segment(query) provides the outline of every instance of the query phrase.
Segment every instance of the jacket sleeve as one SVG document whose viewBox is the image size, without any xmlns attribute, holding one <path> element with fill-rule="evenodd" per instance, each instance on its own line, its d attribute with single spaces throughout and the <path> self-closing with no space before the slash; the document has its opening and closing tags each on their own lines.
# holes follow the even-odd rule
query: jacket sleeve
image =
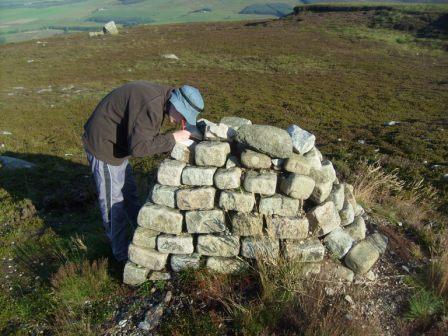
<svg viewBox="0 0 448 336">
<path fill-rule="evenodd" d="M 159 107 L 154 102 L 151 102 L 144 107 L 136 121 L 129 141 L 130 153 L 133 157 L 143 157 L 166 152 L 171 151 L 175 144 L 175 140 L 172 133 L 160 134 L 160 127 L 163 117 L 163 112 L 153 111 Z M 163 104 L 161 108 L 163 109 Z"/>
</svg>

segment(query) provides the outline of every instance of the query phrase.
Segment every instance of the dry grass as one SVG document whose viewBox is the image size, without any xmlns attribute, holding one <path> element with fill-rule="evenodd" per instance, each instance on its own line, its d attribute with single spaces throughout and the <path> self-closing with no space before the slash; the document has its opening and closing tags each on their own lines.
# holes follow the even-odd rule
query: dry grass
<svg viewBox="0 0 448 336">
<path fill-rule="evenodd" d="M 404 223 L 418 235 L 421 244 L 432 252 L 436 250 L 440 251 L 440 239 L 443 235 L 438 234 L 444 231 L 446 220 L 437 210 L 440 203 L 437 196 L 437 190 L 432 187 L 425 184 L 423 180 L 407 183 L 398 176 L 398 170 L 387 172 L 378 161 L 371 164 L 366 161 L 360 161 L 356 167 L 353 176 L 354 191 L 356 199 L 373 212 L 387 218 L 391 221 L 396 223 L 400 222 Z"/>
</svg>

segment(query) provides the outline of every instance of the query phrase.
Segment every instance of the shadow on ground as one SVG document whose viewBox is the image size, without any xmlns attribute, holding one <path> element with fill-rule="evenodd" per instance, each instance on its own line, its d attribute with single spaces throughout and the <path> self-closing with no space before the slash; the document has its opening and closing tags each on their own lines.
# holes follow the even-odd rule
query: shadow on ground
<svg viewBox="0 0 448 336">
<path fill-rule="evenodd" d="M 33 252 L 30 241 L 34 240 L 45 231 L 51 230 L 56 236 L 56 240 L 68 245 L 71 241 L 80 239 L 85 248 L 85 256 L 90 260 L 105 258 L 109 260 L 109 269 L 113 277 L 120 279 L 121 275 L 120 265 L 115 262 L 110 249 L 109 243 L 105 234 L 97 204 L 95 185 L 88 165 L 78 163 L 56 156 L 40 154 L 29 154 L 6 152 L 3 155 L 25 160 L 37 165 L 32 169 L 0 169 L 0 189 L 4 189 L 12 197 L 14 204 L 20 204 L 19 218 L 9 220 L 14 223 L 12 229 L 17 230 L 19 225 L 25 231 L 21 238 L 24 243 L 16 247 L 16 252 L 26 254 L 25 258 L 34 259 L 33 253 L 42 255 L 45 260 L 45 253 L 55 253 L 44 249 Z M 34 216 L 40 218 L 43 222 L 43 226 L 38 230 L 31 229 L 27 232 L 26 221 Z M 145 173 L 137 169 L 135 173 L 138 181 L 146 180 Z M 39 275 L 48 276 L 55 270 L 48 269 L 45 275 L 39 271 Z M 51 259 L 50 254 L 47 259 Z"/>
</svg>

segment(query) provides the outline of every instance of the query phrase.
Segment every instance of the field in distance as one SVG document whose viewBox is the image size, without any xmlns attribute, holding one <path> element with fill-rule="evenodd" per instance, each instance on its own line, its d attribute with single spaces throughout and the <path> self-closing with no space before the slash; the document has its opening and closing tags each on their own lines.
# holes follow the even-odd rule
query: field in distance
<svg viewBox="0 0 448 336">
<path fill-rule="evenodd" d="M 129 26 L 140 24 L 153 24 L 213 21 L 222 21 L 267 18 L 277 17 L 292 12 L 293 7 L 301 3 L 297 0 L 283 0 L 271 4 L 265 0 L 233 0 L 223 1 L 215 0 L 205 1 L 191 0 L 187 1 L 171 0 L 153 0 L 149 1 L 141 0 L 55 0 L 51 1 L 45 0 L 28 1 L 24 0 L 8 0 L 0 2 L 0 42 L 7 43 L 46 37 L 57 34 L 76 31 L 94 31 L 100 29 L 104 23 L 113 20 L 118 24 Z M 245 14 L 239 14 L 242 10 Z"/>
</svg>

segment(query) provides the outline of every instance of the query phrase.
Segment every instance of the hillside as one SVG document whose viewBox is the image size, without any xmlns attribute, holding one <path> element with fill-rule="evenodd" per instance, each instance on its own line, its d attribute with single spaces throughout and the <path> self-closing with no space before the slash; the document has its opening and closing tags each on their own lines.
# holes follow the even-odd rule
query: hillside
<svg viewBox="0 0 448 336">
<path fill-rule="evenodd" d="M 55 0 L 51 1 L 43 0 L 28 1 L 24 0 L 8 0 L 0 2 L 0 43 L 16 42 L 33 39 L 40 39 L 59 34 L 83 31 L 96 31 L 106 22 L 113 20 L 119 25 L 130 26 L 141 24 L 162 24 L 171 23 L 194 22 L 229 21 L 280 17 L 292 12 L 293 7 L 303 3 L 330 2 L 336 1 L 293 0 L 277 1 L 255 0 L 210 0 L 206 1 L 198 0 L 74 0 Z M 434 3 L 446 3 L 448 0 L 406 0 L 405 3 Z M 375 2 L 359 1 L 367 4 Z"/>
<path fill-rule="evenodd" d="M 416 29 L 402 29 L 394 24 L 412 14 L 406 11 L 383 11 L 314 13 L 310 11 L 278 20 L 265 19 L 249 21 L 155 25 L 121 28 L 119 35 L 90 38 L 84 32 L 0 46 L 0 154 L 25 159 L 37 165 L 31 170 L 9 170 L 0 167 L 0 333 L 7 335 L 42 334 L 51 335 L 117 335 L 134 332 L 151 304 L 163 297 L 168 289 L 172 291 L 175 303 L 157 331 L 165 335 L 288 334 L 290 328 L 302 328 L 310 334 L 361 334 L 368 327 L 382 335 L 401 335 L 423 333 L 446 334 L 447 298 L 447 261 L 448 147 L 448 79 L 447 42 L 443 26 L 433 24 L 447 13 L 440 10 L 435 17 L 417 10 Z M 150 281 L 136 289 L 121 285 L 121 269 L 113 261 L 96 206 L 95 193 L 80 139 L 84 123 L 100 99 L 112 89 L 126 82 L 143 79 L 171 85 L 191 84 L 201 89 L 207 104 L 203 117 L 218 121 L 222 116 L 237 115 L 259 123 L 284 127 L 295 123 L 315 134 L 321 152 L 333 162 L 341 180 L 354 182 L 357 195 L 369 213 L 369 224 L 386 232 L 390 240 L 390 251 L 374 269 L 375 279 L 358 283 L 334 296 L 326 295 L 325 288 L 314 282 L 296 302 L 286 301 L 299 293 L 291 291 L 285 294 L 282 274 L 249 273 L 242 278 L 217 277 L 203 273 L 184 273 L 171 282 Z M 148 193 L 148 178 L 164 156 L 132 160 L 142 201 Z M 180 60 L 165 59 L 162 54 L 176 54 Z M 233 299 L 240 310 L 230 310 L 228 303 Z M 355 299 L 355 306 L 347 304 L 346 293 Z M 421 16 L 431 20 L 423 27 Z"/>
</svg>

